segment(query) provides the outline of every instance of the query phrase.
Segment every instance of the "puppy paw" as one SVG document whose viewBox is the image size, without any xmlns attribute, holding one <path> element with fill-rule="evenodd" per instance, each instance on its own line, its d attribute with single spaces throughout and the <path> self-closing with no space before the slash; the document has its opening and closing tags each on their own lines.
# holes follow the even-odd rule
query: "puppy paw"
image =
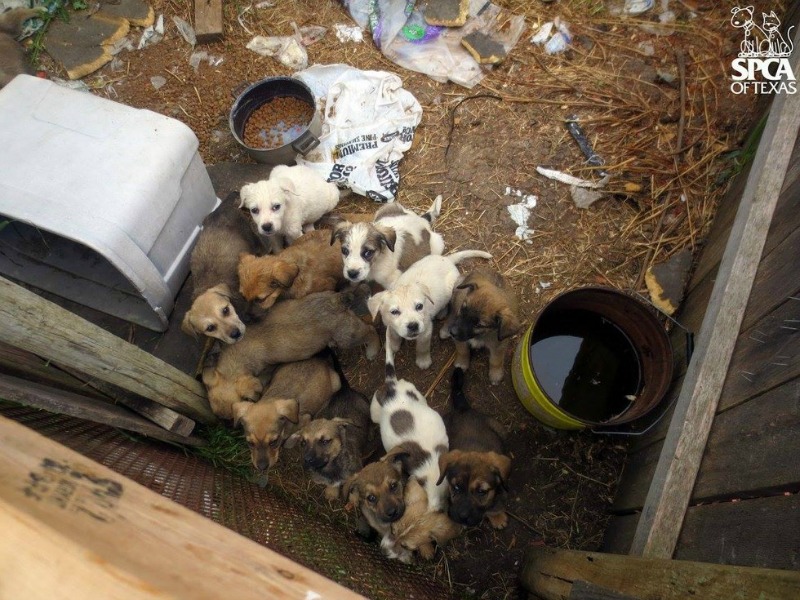
<svg viewBox="0 0 800 600">
<path fill-rule="evenodd" d="M 448 326 L 446 324 L 440 328 L 439 333 L 439 338 L 442 339 L 447 339 L 451 337 L 450 333 L 449 332 Z"/>
<path fill-rule="evenodd" d="M 419 355 L 416 359 L 416 364 L 419 368 L 424 370 L 429 368 L 432 364 L 432 360 L 430 355 L 420 357 Z"/>
<path fill-rule="evenodd" d="M 374 345 L 376 344 L 368 344 L 366 348 L 365 356 L 370 361 L 376 358 L 377 355 L 380 348 L 380 344 Z"/>
<path fill-rule="evenodd" d="M 435 548 L 432 543 L 427 542 L 420 545 L 418 549 L 417 549 L 421 558 L 425 560 L 433 560 L 435 553 Z"/>
<path fill-rule="evenodd" d="M 490 381 L 492 385 L 497 385 L 501 383 L 504 375 L 504 371 L 501 367 L 500 369 L 490 369 L 489 374 Z"/>
<path fill-rule="evenodd" d="M 464 359 L 460 358 L 457 358 L 454 363 L 454 368 L 459 368 L 465 371 L 469 368 L 469 366 L 470 362 L 468 358 Z"/>
<path fill-rule="evenodd" d="M 508 519 L 507 515 L 505 511 L 501 512 L 488 514 L 486 516 L 489 521 L 491 526 L 495 529 L 505 529 L 508 524 Z"/>
</svg>

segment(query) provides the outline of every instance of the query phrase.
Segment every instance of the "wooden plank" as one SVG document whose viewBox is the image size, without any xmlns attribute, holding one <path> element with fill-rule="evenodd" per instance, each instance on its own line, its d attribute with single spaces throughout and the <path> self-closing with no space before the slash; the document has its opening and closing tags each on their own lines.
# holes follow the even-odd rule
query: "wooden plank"
<svg viewBox="0 0 800 600">
<path fill-rule="evenodd" d="M 774 100 L 743 196 L 720 267 L 702 327 L 698 336 L 698 343 L 679 398 L 630 552 L 643 556 L 669 558 L 674 550 L 722 389 L 728 367 L 789 160 L 800 126 L 800 95 L 778 95 Z M 792 59 L 794 69 L 800 67 L 800 53 Z"/>
<path fill-rule="evenodd" d="M 798 465 L 800 448 L 800 377 L 717 416 L 709 437 L 706 451 L 692 496 L 692 502 L 727 497 L 750 497 L 789 490 L 796 491 L 800 489 L 800 469 Z"/>
<path fill-rule="evenodd" d="M 640 513 L 623 515 L 616 515 L 611 517 L 607 524 L 602 544 L 600 549 L 605 553 L 622 554 L 628 554 L 630 550 L 631 545 L 638 521 Z"/>
<path fill-rule="evenodd" d="M 743 402 L 756 395 L 773 388 L 800 375 L 800 299 L 789 299 L 776 309 L 740 335 L 731 362 L 719 407 L 720 411 L 727 410 Z"/>
<path fill-rule="evenodd" d="M 574 581 L 570 591 L 569 600 L 639 600 L 638 598 L 627 594 L 622 594 L 618 592 L 606 589 L 591 583 L 578 580 Z"/>
<path fill-rule="evenodd" d="M 164 441 L 189 445 L 203 445 L 206 441 L 172 433 L 125 409 L 105 401 L 60 390 L 14 377 L 0 374 L 0 398 L 17 403 L 42 409 L 59 414 L 64 414 L 126 430 Z"/>
<path fill-rule="evenodd" d="M 194 419 L 206 423 L 216 422 L 205 395 L 204 387 L 191 377 L 133 345 L 0 276 L 0 340 L 7 343 L 113 384 L 173 409 Z"/>
<path fill-rule="evenodd" d="M 165 498 L 95 462 L 7 419 L 0 418 L 0 528 L 4 537 L 0 549 L 0 600 L 17 600 L 23 598 L 102 598 L 112 600 L 181 598 L 207 600 L 229 597 L 241 600 L 272 598 L 301 599 L 352 599 L 360 596 L 272 551 Z"/>
<path fill-rule="evenodd" d="M 751 599 L 756 600 L 783 600 L 800 597 L 800 573 L 796 572 L 663 559 L 654 559 L 570 550 L 557 550 L 544 547 L 533 547 L 527 551 L 520 576 L 524 589 L 545 600 L 563 600 L 569 597 L 574 581 L 585 581 L 609 590 L 643 599 L 662 600 L 684 600 L 688 598 L 711 600 Z"/>
<path fill-rule="evenodd" d="M 753 290 L 742 323 L 742 331 L 750 328 L 761 318 L 773 310 L 791 296 L 797 296 L 800 291 L 800 237 L 800 217 L 795 217 L 794 221 L 797 226 L 792 233 L 769 254 L 763 257 L 760 262 L 754 283 Z"/>
<path fill-rule="evenodd" d="M 739 565 L 798 570 L 800 566 L 800 497 L 796 494 L 697 506 L 689 509 L 676 551 L 676 558 Z M 784 598 L 800 598 L 799 592 Z"/>
<path fill-rule="evenodd" d="M 198 43 L 208 43 L 217 41 L 221 39 L 223 35 L 223 23 L 222 0 L 194 0 L 195 28 L 196 38 Z"/>
</svg>

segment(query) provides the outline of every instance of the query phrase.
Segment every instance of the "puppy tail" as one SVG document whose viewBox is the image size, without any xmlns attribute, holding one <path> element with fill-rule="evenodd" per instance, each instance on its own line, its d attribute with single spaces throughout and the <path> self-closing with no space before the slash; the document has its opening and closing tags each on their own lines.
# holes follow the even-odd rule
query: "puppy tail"
<svg viewBox="0 0 800 600">
<path fill-rule="evenodd" d="M 335 352 L 330 347 L 326 347 L 320 354 L 324 354 L 329 359 L 334 370 L 337 374 L 341 383 L 340 391 L 346 391 L 352 389 L 342 369 L 341 365 Z"/>
<path fill-rule="evenodd" d="M 422 215 L 422 218 L 426 219 L 429 223 L 433 224 L 440 214 L 441 211 L 442 195 L 437 195 L 433 202 L 431 206 L 426 213 Z"/>
<path fill-rule="evenodd" d="M 465 251 L 455 252 L 448 255 L 446 257 L 451 260 L 453 264 L 457 264 L 464 260 L 471 258 L 480 258 L 491 259 L 492 255 L 487 252 L 476 250 L 463 250 Z"/>
<path fill-rule="evenodd" d="M 463 412 L 470 410 L 471 406 L 463 390 L 464 382 L 464 372 L 462 368 L 456 367 L 453 371 L 451 379 L 451 399 L 453 406 L 456 411 Z"/>
</svg>

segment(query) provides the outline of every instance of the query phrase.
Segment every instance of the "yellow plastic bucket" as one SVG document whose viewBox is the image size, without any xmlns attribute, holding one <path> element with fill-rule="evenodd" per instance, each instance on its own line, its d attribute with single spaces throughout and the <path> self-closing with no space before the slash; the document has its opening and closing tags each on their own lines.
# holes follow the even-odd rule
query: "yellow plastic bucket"
<svg viewBox="0 0 800 600">
<path fill-rule="evenodd" d="M 529 412 L 544 424 L 558 429 L 577 430 L 589 427 L 618 425 L 638 419 L 656 407 L 668 390 L 672 377 L 672 350 L 667 333 L 651 308 L 632 297 L 611 288 L 589 287 L 565 292 L 550 302 L 521 338 L 516 348 L 511 369 L 513 386 L 521 402 Z M 549 328 L 571 310 L 587 311 L 610 322 L 626 336 L 635 351 L 639 372 L 639 386 L 635 399 L 626 410 L 601 421 L 587 420 L 565 410 L 550 398 L 538 379 L 531 360 L 531 343 L 538 336 L 536 327 Z"/>
</svg>

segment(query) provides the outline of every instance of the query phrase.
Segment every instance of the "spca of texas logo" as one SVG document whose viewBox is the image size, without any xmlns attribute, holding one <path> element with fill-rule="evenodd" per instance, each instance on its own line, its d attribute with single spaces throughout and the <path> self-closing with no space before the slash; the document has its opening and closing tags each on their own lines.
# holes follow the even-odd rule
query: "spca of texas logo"
<svg viewBox="0 0 800 600">
<path fill-rule="evenodd" d="M 789 59 L 793 49 L 793 45 L 790 35 L 794 26 L 790 27 L 785 38 L 779 30 L 781 22 L 774 11 L 762 13 L 761 26 L 754 21 L 754 6 L 734 7 L 732 11 L 731 25 L 742 30 L 744 38 L 741 43 L 738 57 L 732 61 L 733 74 L 732 78 L 731 91 L 736 94 L 751 92 L 760 94 L 773 93 L 796 93 L 796 80 Z"/>
</svg>

